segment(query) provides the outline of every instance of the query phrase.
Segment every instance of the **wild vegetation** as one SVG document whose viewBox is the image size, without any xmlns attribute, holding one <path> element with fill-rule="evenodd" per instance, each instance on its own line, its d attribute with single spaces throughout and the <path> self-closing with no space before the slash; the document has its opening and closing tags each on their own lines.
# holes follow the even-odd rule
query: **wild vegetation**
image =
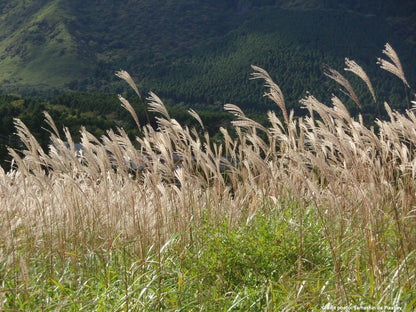
<svg viewBox="0 0 416 312">
<path fill-rule="evenodd" d="M 117 126 L 122 126 L 131 139 L 138 134 L 138 130 L 129 113 L 122 108 L 116 95 L 110 94 L 86 93 L 75 92 L 61 94 L 50 100 L 25 98 L 15 95 L 0 95 L 0 165 L 5 169 L 9 169 L 11 159 L 6 146 L 18 148 L 20 143 L 14 125 L 14 117 L 22 120 L 43 148 L 47 148 L 50 143 L 49 132 L 45 130 L 47 124 L 44 120 L 43 111 L 48 111 L 61 133 L 64 126 L 72 133 L 74 142 L 80 143 L 80 135 L 79 131 L 83 125 L 95 136 L 99 137 L 104 134 L 110 129 L 116 130 Z M 223 111 L 212 111 L 208 107 L 198 113 L 204 120 L 207 130 L 214 139 L 218 140 L 220 136 L 219 131 L 219 126 L 229 127 L 232 119 L 231 115 Z M 178 105 L 169 105 L 167 108 L 170 114 L 183 125 L 193 126 L 197 123 L 187 112 L 185 107 Z M 147 122 L 147 118 L 139 100 L 129 94 L 125 94 L 136 111 L 141 124 Z M 155 114 L 149 112 L 151 125 L 156 128 Z M 266 119 L 258 112 L 257 116 L 259 120 Z"/>
<path fill-rule="evenodd" d="M 416 218 L 415 160 L 416 116 L 412 108 L 403 113 L 393 111 L 384 103 L 389 118 L 375 120 L 375 127 L 367 127 L 360 116 L 354 119 L 338 96 L 333 95 L 329 107 L 310 94 L 300 101 L 310 114 L 297 118 L 286 107 L 283 94 L 265 70 L 253 65 L 252 79 L 265 80 L 266 94 L 282 112 L 282 120 L 273 111 L 267 114 L 270 126 L 266 127 L 247 117 L 239 107 L 228 103 L 224 108 L 234 115 L 233 134 L 221 127 L 223 142 L 213 142 L 205 129 L 203 120 L 193 109 L 188 112 L 198 122 L 196 127 L 183 126 L 171 117 L 163 102 L 152 92 L 148 98 L 148 110 L 157 114 L 157 128 L 141 123 L 129 101 L 120 96 L 122 106 L 130 112 L 141 134 L 132 141 L 123 129 L 110 130 L 99 139 L 84 129 L 80 133 L 83 151 L 76 151 L 70 131 L 66 129 L 62 135 L 49 114 L 44 113 L 51 133 L 49 150 L 43 149 L 21 120 L 14 121 L 24 149 L 10 151 L 14 164 L 9 172 L 0 169 L 0 310 L 60 311 L 181 311 L 317 311 L 339 308 L 362 309 L 377 308 L 398 311 L 412 311 L 416 306 L 415 270 Z M 380 66 L 400 78 L 414 100 L 414 96 L 395 51 L 387 43 Z M 328 67 L 325 73 L 342 85 L 343 91 L 359 106 L 364 105 L 341 73 Z M 374 101 L 380 102 L 368 77 L 356 62 L 346 59 L 346 68 L 365 82 Z M 128 72 L 121 71 L 116 74 L 131 85 L 141 100 L 141 95 Z"/>
<path fill-rule="evenodd" d="M 254 64 L 267 69 L 273 77 L 281 77 L 280 85 L 287 95 L 286 103 L 289 109 L 297 109 L 299 99 L 304 97 L 306 91 L 313 91 L 317 97 L 327 96 L 330 101 L 331 84 L 322 83 L 322 62 L 339 68 L 345 56 L 357 59 L 372 77 L 375 90 L 389 98 L 391 107 L 399 109 L 403 87 L 386 77 L 380 77 L 373 58 L 387 40 L 400 54 L 410 76 L 416 72 L 414 26 L 415 1 L 409 0 L 362 1 L 348 0 L 337 2 L 322 0 L 185 0 L 167 1 L 127 0 L 123 1 L 35 0 L 21 2 L 3 0 L 0 6 L 0 92 L 5 93 L 17 93 L 27 97 L 41 97 L 53 98 L 58 94 L 70 91 L 118 94 L 122 85 L 112 74 L 122 67 L 133 75 L 141 91 L 154 91 L 168 104 L 181 104 L 200 110 L 208 107 L 219 110 L 224 103 L 233 102 L 246 111 L 261 111 L 265 113 L 273 106 L 256 95 L 261 92 L 261 83 L 248 83 L 250 65 Z M 366 90 L 352 81 L 357 93 L 365 96 Z M 345 102 L 350 111 L 355 107 Z M 365 114 L 373 112 L 372 107 Z"/>
</svg>

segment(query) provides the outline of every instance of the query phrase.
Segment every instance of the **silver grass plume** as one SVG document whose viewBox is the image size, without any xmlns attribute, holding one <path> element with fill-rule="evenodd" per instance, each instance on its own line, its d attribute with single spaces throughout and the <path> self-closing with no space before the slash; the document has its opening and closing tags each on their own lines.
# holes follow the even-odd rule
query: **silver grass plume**
<svg viewBox="0 0 416 312">
<path fill-rule="evenodd" d="M 137 87 L 132 78 L 128 72 L 123 70 L 120 70 L 115 73 L 116 76 L 126 81 L 129 85 L 135 92 L 139 98 L 139 100 L 143 107 L 146 118 L 149 125 L 150 123 L 150 119 L 147 111 L 146 106 L 142 98 L 140 93 L 137 88 Z M 138 124 L 138 120 L 137 118 L 137 122 L 135 118 L 136 124 Z M 129 112 L 131 113 L 132 112 L 128 109 Z"/>
<path fill-rule="evenodd" d="M 256 128 L 261 130 L 265 132 L 267 132 L 266 128 L 257 122 L 245 116 L 244 112 L 237 106 L 233 104 L 225 104 L 223 109 L 235 115 L 238 119 L 239 120 L 233 121 L 232 120 L 232 124 L 236 127 L 249 128 Z"/>
<path fill-rule="evenodd" d="M 204 129 L 204 125 L 201 118 L 200 117 L 197 112 L 196 113 L 193 109 L 189 109 L 188 112 L 193 118 L 197 120 L 200 125 L 201 125 L 202 129 Z"/>
<path fill-rule="evenodd" d="M 282 111 L 283 115 L 286 125 L 289 125 L 289 120 L 286 108 L 283 94 L 279 86 L 273 81 L 268 73 L 263 69 L 259 67 L 252 65 L 250 66 L 256 71 L 250 75 L 253 76 L 249 79 L 264 79 L 265 81 L 265 86 L 269 88 L 269 92 L 263 95 L 268 97 L 276 103 Z"/>
<path fill-rule="evenodd" d="M 393 62 L 390 62 L 387 60 L 381 58 L 377 58 L 377 64 L 380 64 L 380 67 L 385 70 L 395 75 L 402 80 L 405 85 L 410 88 L 410 86 L 407 81 L 404 74 L 401 63 L 397 54 L 394 49 L 393 49 L 389 43 L 386 43 L 385 48 L 382 52 Z"/>
<path fill-rule="evenodd" d="M 54 121 L 48 112 L 44 111 L 43 114 L 44 114 L 46 123 L 51 127 L 54 133 L 58 138 L 59 136 L 59 132 Z"/>
<path fill-rule="evenodd" d="M 333 95 L 331 99 L 332 102 L 334 107 L 334 110 L 338 115 L 339 116 L 347 121 L 348 121 L 351 125 L 353 121 L 347 109 L 340 99 L 334 95 Z"/>
<path fill-rule="evenodd" d="M 137 88 L 136 84 L 135 83 L 132 78 L 128 72 L 124 70 L 120 70 L 115 73 L 116 76 L 126 81 L 134 91 L 135 91 L 139 98 L 141 98 L 141 95 Z"/>
<path fill-rule="evenodd" d="M 127 110 L 132 116 L 134 120 L 135 121 L 138 128 L 140 129 L 141 126 L 140 125 L 139 120 L 136 113 L 134 109 L 129 102 L 129 101 L 120 95 L 117 96 L 122 104 L 120 105 Z"/>
<path fill-rule="evenodd" d="M 345 88 L 340 90 L 353 100 L 357 105 L 360 109 L 361 111 L 363 110 L 358 98 L 349 82 L 344 76 L 334 69 L 325 64 L 323 65 L 324 69 L 324 74 L 328 77 L 332 79 L 343 87 Z"/>
<path fill-rule="evenodd" d="M 151 92 L 149 92 L 149 97 L 147 98 L 149 107 L 149 111 L 150 111 L 162 114 L 165 118 L 169 120 L 171 119 L 169 114 L 165 106 L 162 101 L 155 93 Z"/>
<path fill-rule="evenodd" d="M 244 112 L 237 106 L 233 104 L 225 104 L 224 107 L 225 110 L 235 115 L 236 117 L 241 118 L 246 118 Z"/>
<path fill-rule="evenodd" d="M 359 77 L 366 83 L 369 90 L 370 91 L 374 101 L 376 104 L 376 98 L 374 90 L 370 80 L 369 79 L 365 71 L 354 61 L 347 58 L 345 58 L 345 63 L 347 67 L 343 69 L 346 71 L 349 71 L 353 73 Z"/>
</svg>

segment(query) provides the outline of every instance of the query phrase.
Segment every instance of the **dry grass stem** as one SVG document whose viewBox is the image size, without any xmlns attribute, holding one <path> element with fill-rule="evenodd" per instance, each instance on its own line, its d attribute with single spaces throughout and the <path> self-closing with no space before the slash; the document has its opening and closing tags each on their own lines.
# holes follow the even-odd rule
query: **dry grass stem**
<svg viewBox="0 0 416 312">
<path fill-rule="evenodd" d="M 273 81 L 268 73 L 263 69 L 259 67 L 253 65 L 250 67 L 252 67 L 254 71 L 252 74 L 252 78 L 250 79 L 262 79 L 265 81 L 265 85 L 268 89 L 269 87 L 269 92 L 266 92 L 265 95 L 275 102 L 282 111 L 286 126 L 287 125 L 289 124 L 289 120 L 287 112 L 283 94 L 279 86 Z"/>
<path fill-rule="evenodd" d="M 139 121 L 139 120 L 136 113 L 134 109 L 129 102 L 129 101 L 120 95 L 119 94 L 119 99 L 122 104 L 122 107 L 126 109 L 132 116 L 136 124 L 139 129 L 141 128 Z"/>
<path fill-rule="evenodd" d="M 371 82 L 366 73 L 356 62 L 347 58 L 345 58 L 345 63 L 347 67 L 343 70 L 349 71 L 355 74 L 363 80 L 366 84 L 372 96 L 375 103 L 377 103 L 376 96 L 372 85 Z"/>
<path fill-rule="evenodd" d="M 360 117 L 351 116 L 340 98 L 333 96 L 329 107 L 310 94 L 299 102 L 310 112 L 302 118 L 287 114 L 282 93 L 265 70 L 254 66 L 253 79 L 263 78 L 269 90 L 268 96 L 283 110 L 283 123 L 273 111 L 267 114 L 270 127 L 249 119 L 236 105 L 226 104 L 224 108 L 236 116 L 232 129 L 221 128 L 222 141 L 213 141 L 209 134 L 180 124 L 170 116 L 161 99 L 151 92 L 149 99 L 151 110 L 162 114 L 156 119 L 157 129 L 148 125 L 142 128 L 139 136 L 133 142 L 123 129 L 110 130 L 99 139 L 83 128 L 80 133 L 82 150 L 78 151 L 69 131 L 64 129 L 62 138 L 51 117 L 44 114 L 51 129 L 49 150 L 44 150 L 22 121 L 16 120 L 17 135 L 22 143 L 22 151 L 9 150 L 14 160 L 10 172 L 0 169 L 0 260 L 3 271 L 13 275 L 19 284 L 15 287 L 4 286 L 1 292 L 20 288 L 35 273 L 31 255 L 44 252 L 51 280 L 59 281 L 61 272 L 54 263 L 74 263 L 76 270 L 81 270 L 74 280 L 82 280 L 83 255 L 97 254 L 103 271 L 110 260 L 100 255 L 109 255 L 123 246 L 125 252 L 133 255 L 127 271 L 139 266 L 145 274 L 153 267 L 159 268 L 149 283 L 154 297 L 167 280 L 180 274 L 170 268 L 174 260 L 163 262 L 163 256 L 173 237 L 180 242 L 180 259 L 200 265 L 199 252 L 188 259 L 187 249 L 196 246 L 206 247 L 207 241 L 195 235 L 195 231 L 226 223 L 230 234 L 234 228 L 252 226 L 257 215 L 272 216 L 282 221 L 267 238 L 284 256 L 278 260 L 293 267 L 292 271 L 262 280 L 274 295 L 278 294 L 296 310 L 316 295 L 315 302 L 307 308 L 322 307 L 322 298 L 345 306 L 360 301 L 388 305 L 409 303 L 415 291 L 416 203 L 416 117 L 412 110 L 402 113 L 393 110 L 385 103 L 389 120 L 375 120 L 376 127 L 368 127 Z M 239 268 L 239 258 L 228 259 L 218 267 L 207 266 L 208 270 L 220 270 L 210 277 L 216 281 Z M 326 75 L 340 83 L 351 98 L 356 97 L 346 80 L 335 70 L 326 67 Z M 366 81 L 366 77 L 356 63 L 348 60 L 346 67 Z M 138 118 L 129 102 L 120 96 L 121 105 L 130 112 L 140 130 Z M 212 240 L 218 247 L 226 239 L 216 231 Z M 241 257 L 252 249 L 257 253 L 257 243 L 253 240 L 247 250 L 239 250 Z M 395 69 L 399 70 L 394 54 L 386 47 Z M 190 113 L 203 128 L 202 119 L 191 109 Z M 146 262 L 152 249 L 157 261 Z M 129 76 L 123 71 L 119 76 L 131 83 Z M 111 272 L 105 272 L 106 283 L 111 282 Z M 205 287 L 198 277 L 198 289 Z M 168 298 L 159 294 L 159 301 Z M 294 238 L 285 236 L 295 232 Z M 101 286 L 107 292 L 107 284 Z"/>
<path fill-rule="evenodd" d="M 138 97 L 141 98 L 141 95 L 137 88 L 137 87 L 134 81 L 128 72 L 124 70 L 120 70 L 115 73 L 115 75 L 121 79 L 122 79 L 128 83 L 130 87 L 134 90 Z"/>
<path fill-rule="evenodd" d="M 324 74 L 335 81 L 343 87 L 345 89 L 341 89 L 341 91 L 353 100 L 357 105 L 360 109 L 361 111 L 363 110 L 358 98 L 356 94 L 348 80 L 342 75 L 339 72 L 332 68 L 327 65 L 324 65 Z"/>
<path fill-rule="evenodd" d="M 393 74 L 403 81 L 403 82 L 406 86 L 410 88 L 410 86 L 407 81 L 404 74 L 400 60 L 397 54 L 394 49 L 393 49 L 389 43 L 386 43 L 385 48 L 382 52 L 392 61 L 390 62 L 387 60 L 380 58 L 376 59 L 378 60 L 378 64 L 380 64 L 381 68 Z"/>
</svg>

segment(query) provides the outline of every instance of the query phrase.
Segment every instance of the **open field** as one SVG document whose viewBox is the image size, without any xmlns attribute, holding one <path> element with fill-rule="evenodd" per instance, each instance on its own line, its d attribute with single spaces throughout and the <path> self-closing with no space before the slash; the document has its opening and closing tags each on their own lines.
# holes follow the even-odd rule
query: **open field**
<svg viewBox="0 0 416 312">
<path fill-rule="evenodd" d="M 159 113 L 157 130 L 140 124 L 130 104 L 120 96 L 121 103 L 133 116 L 141 133 L 133 143 L 121 128 L 118 133 L 111 131 L 99 139 L 82 129 L 82 155 L 77 154 L 69 132 L 62 139 L 49 115 L 45 114 L 51 133 L 50 151 L 44 151 L 22 122 L 16 120 L 16 126 L 24 147 L 22 151 L 13 151 L 14 165 L 10 172 L 0 171 L 0 311 L 321 311 L 339 308 L 408 311 L 416 310 L 416 145 L 416 114 L 410 109 L 403 113 L 393 112 L 385 102 L 389 120 L 376 120 L 373 127 L 368 127 L 361 118 L 352 118 L 339 97 L 333 96 L 331 106 L 324 105 L 310 94 L 300 102 L 310 112 L 306 117 L 295 118 L 286 109 L 283 93 L 263 69 L 253 66 L 252 78 L 264 80 L 268 96 L 282 112 L 282 121 L 272 112 L 267 113 L 271 126 L 267 128 L 250 119 L 235 105 L 225 104 L 226 110 L 235 115 L 232 132 L 222 128 L 222 142 L 212 142 L 196 112 L 189 112 L 201 125 L 196 129 L 190 129 L 171 119 L 161 100 L 153 93 L 147 100 L 148 110 Z M 381 67 L 394 74 L 402 81 L 410 95 L 414 96 L 393 50 L 386 44 Z M 340 73 L 328 67 L 325 73 L 342 85 L 344 92 L 359 106 L 363 105 Z M 346 68 L 364 80 L 375 103 L 379 102 L 367 76 L 355 62 L 346 60 Z M 134 88 L 134 84 L 127 72 L 121 71 L 117 74 Z"/>
</svg>

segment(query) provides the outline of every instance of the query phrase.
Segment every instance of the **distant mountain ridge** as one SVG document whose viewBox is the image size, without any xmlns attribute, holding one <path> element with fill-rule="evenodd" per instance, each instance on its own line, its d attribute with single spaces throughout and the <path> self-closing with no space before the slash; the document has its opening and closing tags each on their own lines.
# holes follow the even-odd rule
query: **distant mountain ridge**
<svg viewBox="0 0 416 312">
<path fill-rule="evenodd" d="M 98 0 L 31 0 L 19 1 L 7 0 L 0 3 L 0 91 L 34 95 L 51 90 L 58 92 L 73 90 L 100 92 L 118 92 L 120 87 L 113 75 L 114 71 L 120 68 L 128 70 L 135 78 L 140 87 L 146 90 L 152 89 L 175 102 L 179 101 L 205 103 L 232 101 L 235 91 L 230 91 L 234 87 L 241 90 L 236 99 L 249 105 L 251 88 L 246 86 L 251 63 L 264 66 L 278 77 L 288 77 L 287 85 L 297 90 L 294 94 L 300 94 L 301 87 L 297 81 L 290 81 L 297 64 L 300 71 L 317 76 L 317 67 L 304 62 L 341 61 L 346 54 L 355 52 L 358 57 L 368 54 L 368 59 L 373 59 L 386 41 L 394 40 L 398 51 L 414 55 L 414 5 L 412 1 L 365 1 L 348 0 L 341 3 L 324 0 L 303 1 L 299 0 L 226 0 L 136 0 L 114 1 Z M 287 68 L 276 66 L 281 59 Z M 344 37 L 351 41 L 341 44 Z M 307 60 L 314 55 L 317 60 Z M 342 48 L 351 49 L 344 52 Z"/>
</svg>

